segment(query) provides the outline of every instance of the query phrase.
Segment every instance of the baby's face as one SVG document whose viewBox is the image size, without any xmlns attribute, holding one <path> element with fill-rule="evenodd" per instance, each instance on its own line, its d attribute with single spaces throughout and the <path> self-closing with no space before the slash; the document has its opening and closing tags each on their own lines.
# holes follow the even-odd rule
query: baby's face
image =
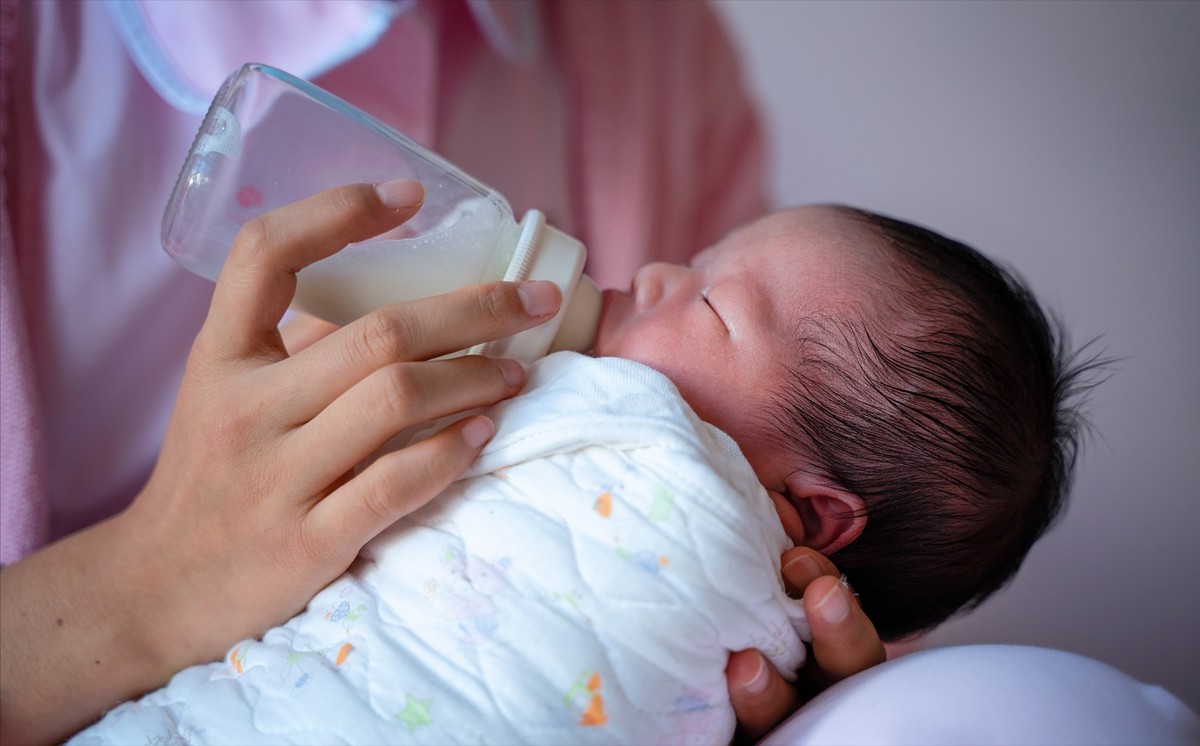
<svg viewBox="0 0 1200 746">
<path fill-rule="evenodd" d="M 766 489 L 782 492 L 785 478 L 797 468 L 795 455 L 772 448 L 772 436 L 766 421 L 787 370 L 800 364 L 796 339 L 797 321 L 815 313 L 851 314 L 860 312 L 880 289 L 870 278 L 878 275 L 881 261 L 868 244 L 862 229 L 827 207 L 806 207 L 774 214 L 740 229 L 696 255 L 688 266 L 654 263 L 640 268 L 627 292 L 607 290 L 593 354 L 628 358 L 652 367 L 670 378 L 700 417 L 724 430 L 741 446 Z"/>
</svg>

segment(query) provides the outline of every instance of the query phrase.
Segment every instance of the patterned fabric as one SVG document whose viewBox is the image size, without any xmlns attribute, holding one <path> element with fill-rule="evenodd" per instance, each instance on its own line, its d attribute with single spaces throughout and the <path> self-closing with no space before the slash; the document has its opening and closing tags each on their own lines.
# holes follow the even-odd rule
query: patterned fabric
<svg viewBox="0 0 1200 746">
<path fill-rule="evenodd" d="M 803 663 L 807 630 L 801 605 L 784 594 L 779 577 L 779 556 L 789 545 L 766 492 L 730 438 L 693 415 L 669 380 L 631 361 L 558 353 L 531 366 L 527 392 L 492 409 L 498 432 L 471 471 L 432 503 L 370 543 L 350 570 L 314 598 L 307 611 L 258 640 L 241 641 L 220 662 L 185 670 L 160 691 L 118 707 L 71 743 L 118 743 L 727 743 L 735 727 L 723 673 L 729 651 L 757 647 L 787 674 Z"/>
</svg>

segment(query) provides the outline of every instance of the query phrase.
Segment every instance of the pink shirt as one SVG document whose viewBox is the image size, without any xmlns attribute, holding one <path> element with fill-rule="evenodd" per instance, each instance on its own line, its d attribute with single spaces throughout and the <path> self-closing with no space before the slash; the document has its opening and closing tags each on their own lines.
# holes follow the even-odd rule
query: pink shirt
<svg viewBox="0 0 1200 746">
<path fill-rule="evenodd" d="M 506 195 L 517 212 L 536 206 L 589 246 L 589 272 L 602 286 L 626 283 L 635 268 L 648 259 L 682 260 L 764 209 L 759 132 L 728 42 L 710 9 L 699 3 L 562 3 L 538 5 L 536 36 L 525 26 L 505 36 L 505 19 L 478 2 L 420 5 L 365 1 L 311 4 L 280 33 L 267 4 L 234 19 L 241 34 L 226 34 L 230 3 L 208 5 L 209 43 L 167 59 L 188 71 L 183 89 L 213 87 L 243 60 L 273 63 L 303 75 L 420 140 Z M 200 120 L 140 56 L 140 70 L 106 3 L 21 3 L 3 0 L 5 97 L 3 250 L 0 254 L 0 404 L 0 561 L 11 562 L 52 538 L 72 532 L 122 508 L 143 484 L 154 461 L 190 344 L 206 310 L 211 285 L 174 266 L 158 244 L 164 202 Z M 312 42 L 341 34 L 341 44 Z M 189 17 L 185 32 L 201 22 Z"/>
</svg>

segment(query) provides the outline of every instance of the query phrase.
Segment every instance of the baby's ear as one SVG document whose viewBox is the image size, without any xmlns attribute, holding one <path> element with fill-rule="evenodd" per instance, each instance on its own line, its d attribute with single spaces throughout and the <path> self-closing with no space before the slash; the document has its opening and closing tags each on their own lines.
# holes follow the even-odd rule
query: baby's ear
<svg viewBox="0 0 1200 746">
<path fill-rule="evenodd" d="M 827 557 L 847 546 L 860 536 L 867 522 L 867 518 L 862 499 L 856 494 L 798 470 L 785 479 L 789 494 L 784 498 L 795 511 L 795 518 L 790 522 L 781 514 L 786 530 L 788 523 L 800 523 L 803 528 L 803 536 L 796 536 L 793 531 L 787 531 L 795 543 L 814 549 Z"/>
</svg>

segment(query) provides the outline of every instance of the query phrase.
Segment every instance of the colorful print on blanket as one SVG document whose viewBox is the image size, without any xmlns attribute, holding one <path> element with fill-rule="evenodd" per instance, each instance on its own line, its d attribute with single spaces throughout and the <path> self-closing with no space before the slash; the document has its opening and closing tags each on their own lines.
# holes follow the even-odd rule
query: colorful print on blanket
<svg viewBox="0 0 1200 746">
<path fill-rule="evenodd" d="M 498 432 L 477 463 L 437 501 L 394 526 L 367 546 L 348 572 L 316 596 L 306 611 L 258 640 L 238 643 L 222 661 L 181 671 L 164 688 L 113 710 L 71 743 L 185 742 L 242 743 L 382 742 L 411 743 L 723 743 L 732 736 L 734 722 L 723 670 L 730 650 L 757 647 L 789 674 L 803 662 L 806 627 L 799 604 L 785 596 L 779 578 L 779 556 L 788 545 L 766 495 L 731 440 L 696 418 L 666 379 L 637 363 L 559 353 L 531 367 L 527 393 L 493 410 Z"/>
</svg>

